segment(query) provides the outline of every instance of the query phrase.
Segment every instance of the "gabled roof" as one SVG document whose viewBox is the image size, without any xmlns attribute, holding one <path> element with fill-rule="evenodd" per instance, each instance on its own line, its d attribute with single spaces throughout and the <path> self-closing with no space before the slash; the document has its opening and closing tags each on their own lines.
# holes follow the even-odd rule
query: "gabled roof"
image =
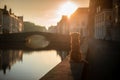
<svg viewBox="0 0 120 80">
<path fill-rule="evenodd" d="M 4 9 L 1 9 L 0 7 L 0 9 L 3 13 L 4 14 L 9 15 L 9 11 L 8 11 Z"/>
</svg>

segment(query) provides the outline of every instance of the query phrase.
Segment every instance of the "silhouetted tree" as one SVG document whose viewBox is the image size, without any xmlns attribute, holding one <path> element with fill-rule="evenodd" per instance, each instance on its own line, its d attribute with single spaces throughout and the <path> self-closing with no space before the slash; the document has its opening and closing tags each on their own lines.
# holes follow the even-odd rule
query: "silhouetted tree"
<svg viewBox="0 0 120 80">
<path fill-rule="evenodd" d="M 46 30 L 45 26 L 43 26 L 35 25 L 34 23 L 30 22 L 24 22 L 24 31 L 22 32 L 31 32 L 36 31 L 45 32 Z"/>
</svg>

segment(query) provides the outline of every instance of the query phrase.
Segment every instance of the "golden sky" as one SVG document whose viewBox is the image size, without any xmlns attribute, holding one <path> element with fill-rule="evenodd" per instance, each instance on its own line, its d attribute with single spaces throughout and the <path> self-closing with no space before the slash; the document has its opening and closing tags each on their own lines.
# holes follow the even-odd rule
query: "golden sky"
<svg viewBox="0 0 120 80">
<path fill-rule="evenodd" d="M 62 15 L 66 15 L 70 16 L 71 13 L 75 11 L 78 7 L 88 7 L 89 3 L 89 0 L 0 0 L 0 8 L 4 8 L 2 7 L 6 4 L 7 5 L 7 9 L 12 8 L 12 12 L 18 16 L 24 16 L 24 21 L 29 21 L 34 23 L 38 25 L 47 26 L 56 25 L 59 20 L 60 20 Z"/>
</svg>

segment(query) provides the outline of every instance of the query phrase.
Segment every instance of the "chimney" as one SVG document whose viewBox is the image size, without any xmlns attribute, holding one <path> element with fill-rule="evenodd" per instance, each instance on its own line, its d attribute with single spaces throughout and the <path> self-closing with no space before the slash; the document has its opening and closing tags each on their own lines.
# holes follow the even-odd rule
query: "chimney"
<svg viewBox="0 0 120 80">
<path fill-rule="evenodd" d="M 12 13 L 12 9 L 10 7 L 9 11 L 10 15 Z"/>
<path fill-rule="evenodd" d="M 7 6 L 5 4 L 4 6 L 4 10 L 7 10 Z"/>
</svg>

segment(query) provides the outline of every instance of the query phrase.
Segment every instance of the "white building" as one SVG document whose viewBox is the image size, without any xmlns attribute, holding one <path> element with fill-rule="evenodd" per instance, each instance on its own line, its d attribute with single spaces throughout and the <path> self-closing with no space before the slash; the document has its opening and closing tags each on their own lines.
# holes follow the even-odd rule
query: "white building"
<svg viewBox="0 0 120 80">
<path fill-rule="evenodd" d="M 8 12 L 7 7 L 5 4 L 4 9 L 0 9 L 0 25 L 1 29 L 0 27 L 1 32 L 0 30 L 1 34 L 4 33 L 2 34 L 10 33 L 14 33 L 21 32 L 23 29 L 23 16 L 18 16 L 14 15 L 14 12 L 13 14 L 11 8 Z"/>
</svg>

